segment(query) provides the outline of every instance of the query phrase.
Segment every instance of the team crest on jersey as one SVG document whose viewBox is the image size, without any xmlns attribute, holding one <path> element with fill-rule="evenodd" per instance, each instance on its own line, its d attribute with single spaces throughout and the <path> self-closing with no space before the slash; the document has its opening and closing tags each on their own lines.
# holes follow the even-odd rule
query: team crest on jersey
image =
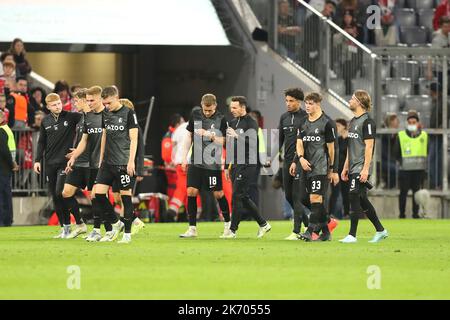
<svg viewBox="0 0 450 320">
<path fill-rule="evenodd" d="M 119 118 L 118 122 L 121 123 L 123 122 L 123 119 L 121 118 Z"/>
<path fill-rule="evenodd" d="M 68 126 L 68 122 L 66 121 L 64 121 L 64 126 L 67 127 Z"/>
<path fill-rule="evenodd" d="M 215 123 L 211 124 L 211 129 L 215 129 L 215 124 L 213 124 Z"/>
<path fill-rule="evenodd" d="M 356 125 L 355 128 L 356 131 L 358 129 L 358 125 Z"/>
<path fill-rule="evenodd" d="M 317 127 L 314 132 L 316 133 L 314 134 L 318 134 L 319 133 L 319 129 Z"/>
</svg>

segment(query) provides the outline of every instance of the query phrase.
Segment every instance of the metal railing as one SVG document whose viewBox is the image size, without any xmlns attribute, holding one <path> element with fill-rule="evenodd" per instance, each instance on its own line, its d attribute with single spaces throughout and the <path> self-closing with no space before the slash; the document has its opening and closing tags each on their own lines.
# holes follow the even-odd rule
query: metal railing
<svg viewBox="0 0 450 320">
<path fill-rule="evenodd" d="M 42 171 L 40 175 L 35 174 L 33 170 L 33 166 L 36 156 L 37 144 L 39 132 L 36 130 L 28 128 L 12 128 L 15 137 L 16 147 L 16 155 L 15 160 L 19 167 L 18 171 L 14 172 L 12 179 L 12 191 L 14 195 L 29 196 L 38 194 L 43 195 L 47 195 L 47 185 L 45 177 L 45 164 L 43 163 L 41 167 Z"/>
<path fill-rule="evenodd" d="M 348 103 L 350 96 L 354 90 L 361 89 L 368 91 L 372 97 L 374 107 L 372 116 L 377 122 L 379 135 L 376 153 L 377 169 L 373 172 L 379 192 L 389 194 L 389 187 L 398 188 L 398 165 L 385 154 L 386 150 L 387 137 L 397 133 L 406 123 L 407 111 L 411 109 L 418 111 L 423 129 L 429 133 L 429 166 L 424 186 L 435 191 L 443 198 L 450 198 L 448 187 L 448 137 L 450 133 L 448 87 L 450 49 L 438 49 L 427 47 L 407 47 L 403 46 L 383 47 L 368 47 L 356 39 L 362 39 L 363 31 L 356 28 L 341 28 L 323 14 L 302 0 L 247 0 L 261 24 L 269 33 L 269 46 L 286 59 L 297 65 L 300 71 L 342 102 Z M 384 121 L 394 114 L 398 120 L 396 127 L 388 127 Z M 443 201 L 445 214 L 447 201 Z"/>
<path fill-rule="evenodd" d="M 398 189 L 401 182 L 399 178 L 401 169 L 400 165 L 401 159 L 400 148 L 398 140 L 398 135 L 399 129 L 383 129 L 381 133 L 377 132 L 376 151 L 376 160 L 377 164 L 374 170 L 374 184 L 376 189 L 383 190 Z M 443 146 L 442 135 L 430 129 L 423 129 L 428 135 L 428 156 L 426 170 L 424 170 L 424 177 L 422 187 L 426 189 L 437 191 L 442 190 L 443 184 L 443 172 L 444 166 L 438 150 L 442 150 Z"/>
</svg>

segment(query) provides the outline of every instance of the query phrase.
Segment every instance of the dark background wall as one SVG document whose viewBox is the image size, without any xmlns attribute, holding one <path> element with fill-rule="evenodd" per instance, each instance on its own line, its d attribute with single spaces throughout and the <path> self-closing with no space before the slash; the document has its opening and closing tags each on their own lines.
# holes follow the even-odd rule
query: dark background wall
<svg viewBox="0 0 450 320">
<path fill-rule="evenodd" d="M 206 93 L 214 93 L 217 97 L 219 110 L 224 113 L 228 113 L 226 102 L 226 98 L 233 95 L 247 95 L 249 76 L 251 72 L 251 63 L 239 49 L 234 47 L 143 47 L 132 57 L 128 57 L 129 67 L 121 69 L 132 71 L 134 75 L 122 74 L 123 95 L 134 96 L 135 102 L 145 100 L 154 95 L 156 99 L 147 139 L 146 153 L 154 156 L 155 161 L 160 159 L 160 139 L 167 130 L 170 116 L 175 113 L 179 113 L 188 118 L 192 107 L 200 105 L 201 96 Z M 148 102 L 137 108 L 138 117 L 142 120 L 143 126 L 148 109 Z"/>
</svg>

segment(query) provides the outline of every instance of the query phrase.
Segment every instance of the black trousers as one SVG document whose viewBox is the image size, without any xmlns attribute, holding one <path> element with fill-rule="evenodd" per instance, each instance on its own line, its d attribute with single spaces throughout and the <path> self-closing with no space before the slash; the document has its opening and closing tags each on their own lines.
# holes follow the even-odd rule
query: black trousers
<svg viewBox="0 0 450 320">
<path fill-rule="evenodd" d="M 258 165 L 256 170 L 250 178 L 249 185 L 249 193 L 250 199 L 254 202 L 257 207 L 259 207 L 259 194 L 258 183 L 261 167 Z M 251 220 L 252 216 L 250 212 L 244 208 L 240 208 L 244 211 L 241 212 L 241 219 L 244 220 Z"/>
<path fill-rule="evenodd" d="M 308 227 L 308 218 L 305 211 L 305 206 L 310 207 L 309 196 L 306 189 L 306 178 L 301 169 L 300 168 L 300 164 L 297 164 L 297 171 L 296 176 L 290 176 L 289 169 L 291 165 L 291 161 L 284 161 L 282 173 L 283 173 L 283 185 L 286 199 L 294 210 L 294 226 L 293 233 L 300 233 L 301 225 L 302 221 Z"/>
<path fill-rule="evenodd" d="M 418 217 L 419 205 L 415 202 L 414 197 L 415 193 L 422 188 L 423 182 L 425 175 L 425 171 L 421 170 L 414 170 L 410 171 L 400 171 L 399 176 L 399 185 L 400 189 L 399 204 L 400 217 L 405 217 L 405 212 L 407 196 L 409 190 L 412 190 L 413 194 L 412 200 L 413 202 L 413 217 Z"/>
<path fill-rule="evenodd" d="M 233 194 L 232 197 L 232 202 L 233 212 L 231 220 L 231 225 L 230 229 L 234 232 L 238 231 L 238 227 L 241 220 L 241 211 L 245 208 L 257 222 L 259 226 L 263 226 L 267 223 L 261 216 L 258 211 L 258 209 L 254 202 L 250 198 L 250 189 L 252 177 L 254 177 L 257 169 L 256 165 L 237 165 L 232 167 L 231 173 Z"/>
<path fill-rule="evenodd" d="M 65 168 L 66 166 L 64 163 L 59 165 L 47 165 L 45 170 L 48 186 L 49 194 L 52 198 L 54 203 L 56 213 L 58 217 L 61 226 L 64 224 L 70 224 L 70 214 L 69 214 L 62 196 L 62 191 L 63 191 L 66 178 Z"/>
<path fill-rule="evenodd" d="M 0 226 L 11 226 L 13 221 L 13 213 L 12 198 L 11 181 L 12 177 L 11 174 L 4 175 L 0 173 Z"/>
</svg>

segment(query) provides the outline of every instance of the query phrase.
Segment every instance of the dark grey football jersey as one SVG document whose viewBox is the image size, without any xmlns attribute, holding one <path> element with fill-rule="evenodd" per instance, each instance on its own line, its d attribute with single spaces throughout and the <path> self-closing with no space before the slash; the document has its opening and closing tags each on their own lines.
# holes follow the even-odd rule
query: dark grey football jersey
<svg viewBox="0 0 450 320">
<path fill-rule="evenodd" d="M 296 112 L 287 112 L 283 114 L 280 118 L 279 127 L 279 146 L 280 150 L 284 144 L 284 160 L 290 163 L 294 158 L 296 152 L 297 132 L 307 117 L 306 111 L 300 109 Z"/>
<path fill-rule="evenodd" d="M 358 174 L 361 172 L 364 165 L 365 157 L 365 151 L 366 149 L 365 140 L 370 139 L 375 139 L 376 133 L 376 125 L 374 121 L 370 117 L 368 113 L 364 113 L 364 114 L 357 118 L 356 117 L 351 120 L 349 125 L 348 144 L 349 170 L 349 174 Z M 369 170 L 369 174 L 372 172 L 373 162 L 372 160 Z M 373 149 L 375 149 L 375 144 Z"/>
<path fill-rule="evenodd" d="M 89 160 L 91 168 L 98 168 L 99 166 L 100 154 L 102 133 L 103 131 L 103 122 L 102 124 L 104 110 L 98 113 L 90 112 L 85 115 L 85 120 L 84 124 L 83 133 L 88 134 L 88 142 L 87 149 L 89 153 Z"/>
<path fill-rule="evenodd" d="M 336 134 L 333 122 L 323 113 L 322 116 L 313 122 L 311 122 L 308 118 L 299 129 L 298 138 L 302 140 L 304 149 L 304 158 L 309 161 L 312 167 L 312 171 L 306 172 L 308 178 L 320 175 L 327 175 L 329 165 L 327 143 L 334 142 L 336 141 Z"/>
<path fill-rule="evenodd" d="M 103 115 L 103 127 L 106 132 L 106 141 L 104 158 L 104 162 L 110 165 L 120 166 L 124 166 L 128 164 L 131 143 L 129 135 L 129 130 L 138 127 L 137 117 L 134 111 L 124 106 L 122 106 L 118 111 L 105 111 Z"/>
<path fill-rule="evenodd" d="M 79 121 L 76 125 L 76 134 L 74 144 L 74 146 L 72 147 L 76 148 L 81 140 L 83 133 L 85 114 L 81 113 L 82 115 Z M 85 150 L 76 160 L 74 165 L 75 167 L 79 167 L 88 168 L 89 166 L 89 155 L 88 150 Z"/>
<path fill-rule="evenodd" d="M 198 167 L 213 170 L 221 170 L 222 160 L 222 146 L 218 145 L 206 138 L 193 134 L 192 135 L 192 140 L 193 144 L 191 156 L 191 164 Z M 217 137 L 225 137 L 227 125 L 224 115 L 217 111 L 211 118 L 206 118 L 200 110 L 200 113 L 193 115 L 189 121 L 187 128 L 186 128 L 189 132 L 194 133 L 196 129 L 203 129 L 208 131 L 215 132 Z"/>
</svg>

